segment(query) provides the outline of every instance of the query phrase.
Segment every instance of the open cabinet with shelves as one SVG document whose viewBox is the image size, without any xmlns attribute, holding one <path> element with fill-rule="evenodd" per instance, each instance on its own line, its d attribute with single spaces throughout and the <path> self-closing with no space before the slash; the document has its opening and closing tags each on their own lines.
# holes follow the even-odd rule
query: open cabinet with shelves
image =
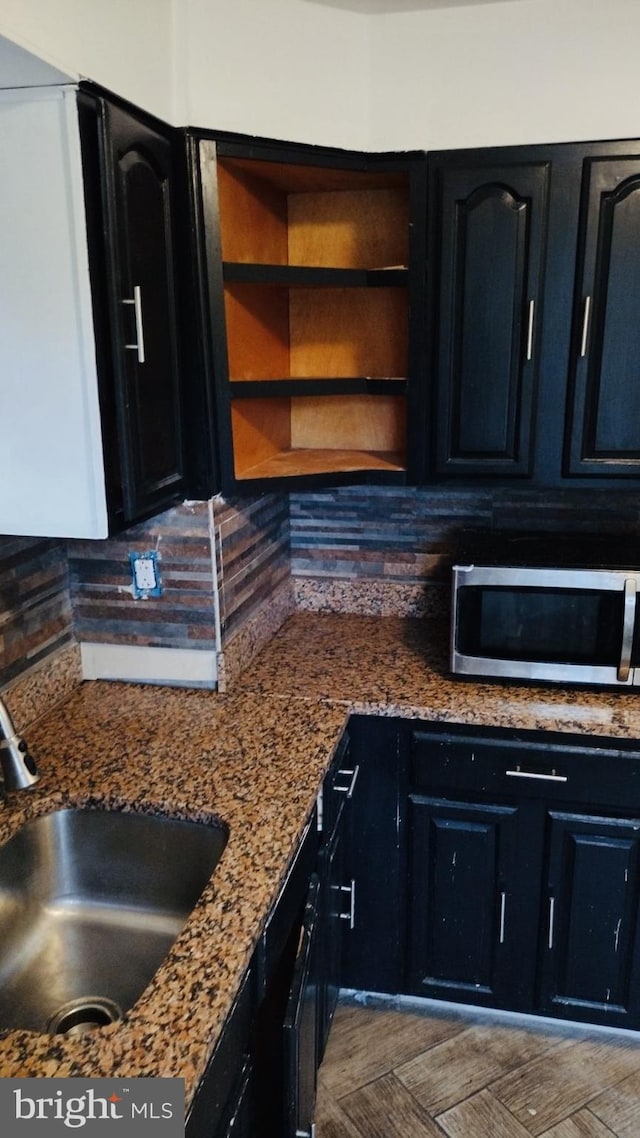
<svg viewBox="0 0 640 1138">
<path fill-rule="evenodd" d="M 328 485 L 346 481 L 405 481 L 407 466 L 407 406 L 412 356 L 410 349 L 411 295 L 416 259 L 411 247 L 412 213 L 416 209 L 412 162 L 408 156 L 367 156 L 310 148 L 222 142 L 200 138 L 196 154 L 205 241 L 223 490 L 269 479 L 298 479 Z"/>
</svg>

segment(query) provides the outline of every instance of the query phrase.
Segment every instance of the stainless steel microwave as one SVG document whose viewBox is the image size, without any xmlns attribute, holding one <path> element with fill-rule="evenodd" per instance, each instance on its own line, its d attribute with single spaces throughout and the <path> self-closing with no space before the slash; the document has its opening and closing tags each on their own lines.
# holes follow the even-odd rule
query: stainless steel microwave
<svg viewBox="0 0 640 1138">
<path fill-rule="evenodd" d="M 539 537 L 473 534 L 459 552 L 453 568 L 453 585 L 450 664 L 454 675 L 634 688 L 640 685 L 640 545 L 612 538 L 584 537 L 574 541 L 553 536 Z"/>
</svg>

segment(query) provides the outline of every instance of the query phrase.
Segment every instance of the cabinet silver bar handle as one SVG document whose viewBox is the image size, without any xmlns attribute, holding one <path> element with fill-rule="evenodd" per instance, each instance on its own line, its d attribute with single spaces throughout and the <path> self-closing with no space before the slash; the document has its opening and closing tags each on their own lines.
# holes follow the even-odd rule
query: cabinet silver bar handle
<svg viewBox="0 0 640 1138">
<path fill-rule="evenodd" d="M 533 299 L 529 301 L 528 310 L 528 325 L 527 340 L 526 357 L 527 361 L 531 361 L 533 354 L 534 320 L 535 318 L 535 302 Z"/>
<path fill-rule="evenodd" d="M 554 938 L 554 929 L 555 907 L 555 897 L 550 897 L 549 902 L 549 916 L 548 939 L 548 948 L 553 950 Z"/>
<path fill-rule="evenodd" d="M 337 772 L 337 776 L 343 776 L 351 780 L 347 786 L 342 786 L 334 785 L 333 789 L 337 792 L 346 794 L 347 798 L 351 798 L 353 794 L 356 783 L 359 773 L 359 765 L 356 765 L 354 769 L 350 770 L 346 769 L 342 769 Z"/>
<path fill-rule="evenodd" d="M 128 305 L 133 304 L 136 330 L 136 344 L 124 344 L 125 349 L 136 351 L 138 360 L 141 364 L 145 362 L 145 352 L 142 307 L 142 299 L 141 286 L 135 285 L 133 291 L 133 298 L 123 298 L 122 303 Z"/>
<path fill-rule="evenodd" d="M 500 918 L 499 941 L 500 944 L 504 944 L 505 940 L 505 928 L 506 906 L 506 892 L 502 891 L 500 895 L 501 899 Z"/>
<path fill-rule="evenodd" d="M 349 886 L 339 886 L 341 892 L 346 892 L 350 894 L 349 913 L 340 913 L 340 918 L 349 921 L 349 927 L 352 931 L 355 927 L 355 879 L 351 879 Z"/>
<path fill-rule="evenodd" d="M 580 355 L 584 358 L 587 353 L 589 329 L 590 323 L 591 303 L 592 297 L 589 295 L 585 297 L 584 306 Z"/>
<path fill-rule="evenodd" d="M 617 674 L 618 681 L 624 682 L 628 680 L 630 672 L 632 648 L 635 623 L 637 587 L 635 579 L 629 578 L 624 581 L 624 601 L 623 624 L 621 652 Z"/>
<path fill-rule="evenodd" d="M 296 1129 L 295 1138 L 316 1138 L 316 1124 L 312 1122 L 310 1130 Z"/>
<path fill-rule="evenodd" d="M 506 775 L 510 777 L 562 783 L 568 782 L 568 776 L 559 775 L 554 772 L 550 773 L 543 773 L 524 771 L 518 767 L 514 770 L 506 770 Z"/>
</svg>

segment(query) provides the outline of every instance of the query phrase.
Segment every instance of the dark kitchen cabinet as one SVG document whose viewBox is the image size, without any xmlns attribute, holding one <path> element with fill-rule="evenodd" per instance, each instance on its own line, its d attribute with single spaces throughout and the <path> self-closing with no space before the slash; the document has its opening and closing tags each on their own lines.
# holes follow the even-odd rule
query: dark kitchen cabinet
<svg viewBox="0 0 640 1138">
<path fill-rule="evenodd" d="M 504 1007 L 529 1007 L 537 925 L 534 905 L 533 921 L 527 920 L 521 898 L 526 897 L 535 902 L 536 883 L 528 880 L 527 860 L 521 851 L 537 839 L 525 806 L 452 801 L 411 795 L 410 838 L 408 981 L 410 991 L 424 996 Z"/>
<path fill-rule="evenodd" d="M 353 804 L 358 801 L 359 767 L 351 761 L 349 731 L 342 737 L 324 780 L 316 811 L 307 824 L 298 848 L 254 951 L 251 966 L 187 1118 L 187 1138 L 244 1138 L 259 1132 L 262 1138 L 300 1138 L 313 1133 L 317 1072 L 325 1047 L 342 980 L 344 933 L 354 928 L 355 882 L 346 880 L 344 861 L 347 822 Z"/>
<path fill-rule="evenodd" d="M 3 376 L 3 417 L 30 446 L 8 451 L 0 461 L 0 483 L 19 486 L 20 495 L 4 494 L 0 524 L 5 534 L 99 539 L 158 511 L 185 495 L 184 455 L 185 445 L 178 345 L 174 191 L 182 176 L 174 161 L 174 132 L 89 83 L 77 87 L 24 88 L 0 100 L 3 138 L 2 198 L 5 205 L 0 242 L 4 288 L 0 306 L 4 316 L 0 365 Z"/>
<path fill-rule="evenodd" d="M 199 132 L 190 136 L 193 208 L 201 266 L 201 289 L 207 300 L 202 329 L 207 348 L 218 425 L 222 489 L 228 491 L 355 482 L 405 483 L 416 441 L 417 409 L 424 397 L 421 320 L 424 257 L 425 191 L 424 155 L 370 155 Z"/>
<path fill-rule="evenodd" d="M 178 340 L 179 323 L 176 242 L 177 153 L 172 129 L 86 88 L 78 95 L 83 157 L 98 372 L 110 528 L 114 530 L 156 513 L 185 496 L 187 486 L 186 467 L 185 408 Z"/>
<path fill-rule="evenodd" d="M 639 973 L 640 959 L 640 825 L 631 804 L 639 801 L 640 757 L 633 742 L 535 732 L 420 725 L 410 728 L 407 740 L 410 792 L 407 990 L 413 994 L 618 1026 L 640 1027 Z"/>
<path fill-rule="evenodd" d="M 359 762 L 352 759 L 351 730 L 344 735 L 323 783 L 322 798 L 322 835 L 318 866 L 321 888 L 320 900 L 321 912 L 321 949 L 322 965 L 318 972 L 319 997 L 318 1020 L 318 1057 L 322 1060 L 343 977 L 343 958 L 347 942 L 355 930 L 357 883 L 353 876 L 348 877 L 346 857 L 347 832 L 354 812 L 358 810 L 361 770 Z"/>
<path fill-rule="evenodd" d="M 402 720 L 354 715 L 349 719 L 350 766 L 359 769 L 357 788 L 348 812 L 344 845 L 344 875 L 354 894 L 352 927 L 344 937 L 342 956 L 342 987 L 393 994 L 402 990 L 405 948 L 404 915 L 406 900 L 406 855 L 405 851 L 406 795 L 400 791 L 404 787 L 405 749 L 401 745 Z"/>
<path fill-rule="evenodd" d="M 546 892 L 543 904 L 539 1009 L 543 1013 L 637 1028 L 640 1022 L 640 819 L 575 814 L 549 811 Z"/>
<path fill-rule="evenodd" d="M 252 1081 L 252 1066 L 250 1058 L 245 1056 L 241 1070 L 229 1102 L 227 1106 L 226 1116 L 219 1130 L 220 1132 L 219 1138 L 253 1138 L 254 1133 L 251 1095 Z"/>
<path fill-rule="evenodd" d="M 324 964 L 322 957 L 322 939 L 319 877 L 315 873 L 311 879 L 305 907 L 294 970 L 284 1023 L 284 1069 L 286 1084 L 284 1111 L 284 1135 L 288 1138 L 312 1138 L 317 1086 L 317 1071 L 319 1064 L 319 996 L 321 989 L 318 979 Z"/>
<path fill-rule="evenodd" d="M 185 1132 L 188 1138 L 251 1138 L 253 1118 L 251 1036 L 254 1009 L 253 1002 L 253 971 L 248 970 L 230 1013 L 220 1040 L 199 1085 L 187 1115 Z"/>
<path fill-rule="evenodd" d="M 435 265 L 429 289 L 435 309 L 434 322 L 437 329 L 435 415 L 435 472 L 439 474 L 522 476 L 531 475 L 540 353 L 539 330 L 543 300 L 550 162 L 507 158 L 507 151 L 502 162 L 471 160 L 462 153 L 430 158 L 430 197 L 431 241 Z"/>
<path fill-rule="evenodd" d="M 324 1050 L 339 987 L 428 998 L 637 1029 L 640 1025 L 640 813 L 640 755 L 634 740 L 353 715 L 324 780 L 316 817 L 311 819 L 259 939 L 250 968 L 187 1119 L 187 1138 L 299 1138 L 312 1136 L 317 1068 Z"/>
<path fill-rule="evenodd" d="M 355 901 L 355 886 L 352 880 L 347 881 L 345 873 L 345 829 L 342 813 L 337 825 L 320 854 L 321 906 L 322 928 L 321 934 L 322 948 L 322 967 L 319 974 L 318 1058 L 322 1059 L 328 1038 L 332 1020 L 337 1004 L 342 978 L 342 965 L 343 947 L 346 935 L 345 921 L 351 929 L 353 908 Z"/>
<path fill-rule="evenodd" d="M 429 155 L 428 357 L 432 391 L 431 411 L 424 438 L 432 437 L 431 477 L 527 479 L 537 484 L 584 486 L 586 478 L 598 485 L 640 477 L 640 400 L 636 361 L 640 344 L 637 316 L 640 306 L 640 143 L 631 141 L 435 152 Z"/>
<path fill-rule="evenodd" d="M 601 156 L 585 159 L 583 182 L 583 210 L 577 272 L 567 451 L 567 472 L 574 475 L 640 477 L 640 386 L 638 382 L 640 351 L 640 152 L 634 156 Z"/>
<path fill-rule="evenodd" d="M 320 957 L 319 882 L 315 869 L 319 842 L 315 812 L 304 829 L 299 845 L 263 929 L 238 996 L 189 1110 L 186 1126 L 186 1138 L 251 1138 L 259 1133 L 262 1138 L 296 1138 L 297 1119 L 303 1119 L 314 1106 L 318 1046 L 317 1011 L 318 999 L 318 970 L 323 965 Z"/>
</svg>

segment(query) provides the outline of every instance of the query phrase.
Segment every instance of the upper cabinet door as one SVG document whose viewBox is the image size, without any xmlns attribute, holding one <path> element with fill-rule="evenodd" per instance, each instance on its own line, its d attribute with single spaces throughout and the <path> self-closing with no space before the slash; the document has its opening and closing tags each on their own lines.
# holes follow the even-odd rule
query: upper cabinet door
<svg viewBox="0 0 640 1138">
<path fill-rule="evenodd" d="M 185 492 L 184 453 L 177 334 L 177 312 L 173 226 L 173 157 L 171 140 L 121 109 L 106 103 L 104 121 L 107 186 L 107 217 L 109 232 L 108 265 L 114 348 L 113 356 L 116 385 L 116 404 L 125 522 L 156 512 L 178 499 Z"/>
<path fill-rule="evenodd" d="M 542 282 L 545 248 L 549 163 L 544 161 L 490 166 L 449 164 L 446 155 L 432 163 L 431 209 L 432 244 L 437 263 L 431 281 L 437 312 L 433 330 L 436 377 L 436 421 L 435 464 L 437 474 L 523 476 L 531 474 L 541 315 Z"/>
<path fill-rule="evenodd" d="M 579 250 L 574 326 L 574 360 L 569 408 L 566 474 L 640 477 L 640 158 L 613 159 L 604 157 L 585 161 L 583 226 Z"/>
</svg>

